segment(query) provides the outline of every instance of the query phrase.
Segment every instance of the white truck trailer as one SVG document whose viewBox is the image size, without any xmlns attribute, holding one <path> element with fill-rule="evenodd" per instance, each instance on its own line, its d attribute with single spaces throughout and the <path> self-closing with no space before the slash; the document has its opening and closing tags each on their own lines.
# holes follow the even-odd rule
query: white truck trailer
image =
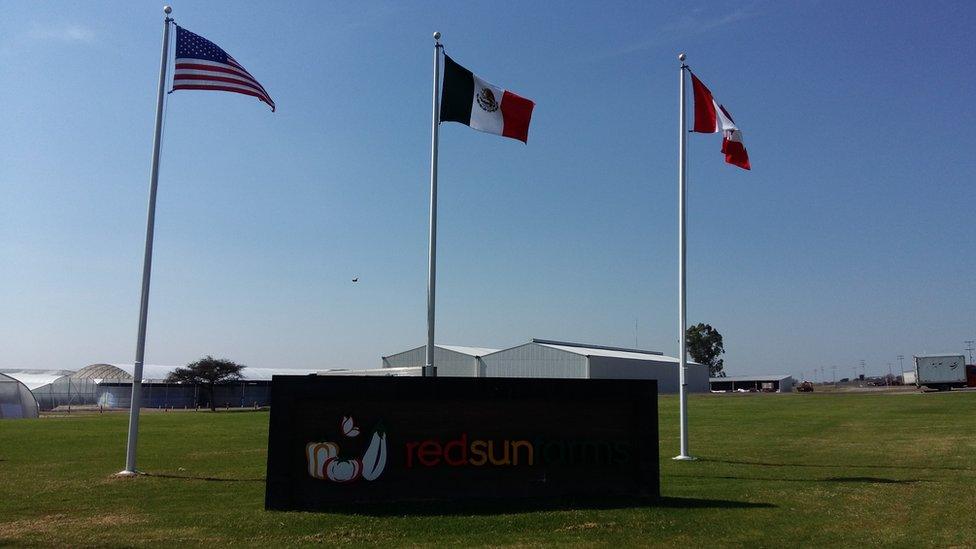
<svg viewBox="0 0 976 549">
<path fill-rule="evenodd" d="M 965 387 L 967 382 L 965 359 L 964 355 L 948 354 L 941 355 L 923 355 L 914 357 L 915 367 L 915 382 L 918 387 L 926 386 L 932 389 L 941 390 L 948 390 L 954 387 Z"/>
</svg>

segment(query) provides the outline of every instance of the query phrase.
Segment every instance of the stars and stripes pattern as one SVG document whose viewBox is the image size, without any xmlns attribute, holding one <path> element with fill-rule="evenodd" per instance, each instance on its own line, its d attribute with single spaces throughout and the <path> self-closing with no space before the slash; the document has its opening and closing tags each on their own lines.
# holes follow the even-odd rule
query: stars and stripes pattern
<svg viewBox="0 0 976 549">
<path fill-rule="evenodd" d="M 177 33 L 173 90 L 211 90 L 231 92 L 253 96 L 269 105 L 275 111 L 275 104 L 261 84 L 241 65 L 221 48 L 212 42 L 196 34 L 176 25 Z"/>
</svg>

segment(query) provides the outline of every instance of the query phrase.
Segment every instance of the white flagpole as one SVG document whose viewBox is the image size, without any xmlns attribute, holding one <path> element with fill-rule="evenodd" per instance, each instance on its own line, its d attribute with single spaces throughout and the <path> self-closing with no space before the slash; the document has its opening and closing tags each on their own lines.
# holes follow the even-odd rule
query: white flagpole
<svg viewBox="0 0 976 549">
<path fill-rule="evenodd" d="M 679 335 L 680 346 L 679 357 L 679 386 L 680 426 L 680 453 L 673 460 L 695 460 L 689 455 L 688 446 L 687 389 L 686 375 L 687 371 L 686 268 L 686 144 L 687 134 L 685 84 L 686 55 L 682 53 L 677 57 L 681 63 L 679 74 L 680 81 L 679 88 L 679 155 L 678 159 L 679 169 L 678 183 L 679 187 Z"/>
<path fill-rule="evenodd" d="M 118 474 L 127 476 L 137 474 L 136 461 L 139 415 L 141 403 L 141 390 L 147 321 L 153 242 L 155 209 L 159 167 L 159 161 L 167 65 L 168 59 L 170 22 L 173 20 L 168 16 L 173 9 L 169 6 L 164 6 L 163 10 L 165 15 L 156 111 L 151 170 L 142 284 L 141 291 L 139 322 L 133 376 L 125 469 Z"/>
<path fill-rule="evenodd" d="M 431 155 L 430 190 L 429 247 L 429 259 L 427 309 L 427 331 L 426 360 L 423 372 L 423 377 L 436 377 L 436 367 L 434 363 L 435 345 L 435 302 L 437 199 L 438 140 L 439 115 L 440 53 L 443 46 L 438 42 L 441 36 L 440 32 L 434 32 L 433 37 L 435 41 L 433 61 L 432 128 Z"/>
</svg>

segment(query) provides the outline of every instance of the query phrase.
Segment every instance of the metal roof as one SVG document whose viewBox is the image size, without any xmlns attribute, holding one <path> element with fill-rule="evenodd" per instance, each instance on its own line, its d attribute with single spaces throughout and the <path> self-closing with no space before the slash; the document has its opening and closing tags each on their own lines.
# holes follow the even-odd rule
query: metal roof
<svg viewBox="0 0 976 549">
<path fill-rule="evenodd" d="M 748 381 L 757 382 L 764 382 L 781 381 L 793 377 L 790 375 L 765 375 L 755 376 L 741 375 L 739 376 L 717 377 L 710 377 L 708 382 L 750 382 Z"/>
<path fill-rule="evenodd" d="M 479 357 L 487 355 L 498 351 L 499 349 L 466 346 L 446 345 L 435 345 L 438 347 L 471 356 Z"/>
<path fill-rule="evenodd" d="M 593 347 L 588 347 L 577 345 L 543 343 L 533 340 L 534 344 L 542 346 L 584 356 L 591 356 L 616 358 L 648 361 L 678 363 L 678 359 L 674 357 L 670 357 L 656 352 L 644 351 L 636 351 L 614 350 L 609 348 Z M 697 364 L 689 360 L 687 364 Z"/>
<path fill-rule="evenodd" d="M 663 355 L 662 352 L 640 349 L 604 345 L 586 344 L 581 343 L 533 338 L 531 342 L 540 344 L 555 345 L 570 347 L 574 347 L 612 351 L 619 351 L 643 354 Z"/>
<path fill-rule="evenodd" d="M 435 344 L 435 347 L 474 357 L 480 357 L 499 351 L 499 349 L 479 347 L 464 346 Z M 389 358 L 411 352 L 426 348 L 426 344 L 406 350 L 394 353 L 390 355 L 385 355 L 380 358 Z"/>
</svg>

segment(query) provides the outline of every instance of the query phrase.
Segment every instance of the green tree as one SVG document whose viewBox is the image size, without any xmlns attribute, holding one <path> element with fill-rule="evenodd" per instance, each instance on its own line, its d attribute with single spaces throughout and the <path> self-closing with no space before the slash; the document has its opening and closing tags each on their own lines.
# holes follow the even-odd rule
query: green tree
<svg viewBox="0 0 976 549">
<path fill-rule="evenodd" d="M 687 350 L 693 361 L 709 366 L 709 377 L 725 377 L 724 366 L 724 360 L 718 357 L 724 353 L 723 336 L 711 326 L 703 323 L 688 327 L 686 332 Z"/>
<path fill-rule="evenodd" d="M 209 392 L 210 409 L 216 411 L 216 404 L 214 399 L 215 391 L 215 386 L 219 383 L 241 379 L 241 371 L 246 367 L 226 359 L 216 359 L 209 355 L 197 361 L 175 370 L 167 376 L 167 382 L 195 384 L 205 386 Z"/>
</svg>

